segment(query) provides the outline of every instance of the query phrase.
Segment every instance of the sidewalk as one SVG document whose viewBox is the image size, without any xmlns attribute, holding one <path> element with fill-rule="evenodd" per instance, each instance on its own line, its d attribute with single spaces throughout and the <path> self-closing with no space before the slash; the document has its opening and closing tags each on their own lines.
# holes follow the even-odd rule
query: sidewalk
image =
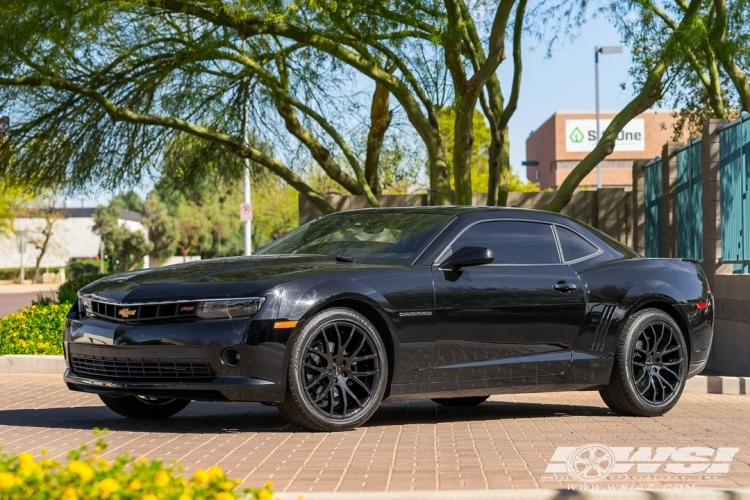
<svg viewBox="0 0 750 500">
<path fill-rule="evenodd" d="M 41 284 L 15 285 L 4 285 L 0 286 L 0 318 L 5 316 L 22 308 L 31 305 L 32 301 L 37 299 L 40 294 L 46 297 L 56 298 L 56 293 L 59 285 L 53 284 Z"/>
</svg>

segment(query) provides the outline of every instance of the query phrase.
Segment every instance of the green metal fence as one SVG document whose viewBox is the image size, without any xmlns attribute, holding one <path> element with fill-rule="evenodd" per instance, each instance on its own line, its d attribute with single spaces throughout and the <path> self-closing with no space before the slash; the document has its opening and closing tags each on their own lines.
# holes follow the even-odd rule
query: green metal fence
<svg viewBox="0 0 750 500">
<path fill-rule="evenodd" d="M 750 186 L 750 115 L 744 114 L 740 119 L 729 124 L 719 131 L 720 145 L 720 157 L 719 166 L 720 170 L 721 222 L 721 258 L 723 262 L 735 264 L 735 272 L 750 272 L 750 197 L 748 193 Z"/>
<path fill-rule="evenodd" d="M 662 163 L 659 157 L 644 166 L 644 193 L 645 215 L 645 257 L 658 257 L 662 256 Z"/>
<path fill-rule="evenodd" d="M 702 140 L 695 139 L 676 151 L 677 175 L 676 193 L 677 251 L 677 257 L 699 259 L 703 258 L 702 244 L 703 236 L 703 225 L 702 202 L 703 189 L 702 178 Z"/>
</svg>

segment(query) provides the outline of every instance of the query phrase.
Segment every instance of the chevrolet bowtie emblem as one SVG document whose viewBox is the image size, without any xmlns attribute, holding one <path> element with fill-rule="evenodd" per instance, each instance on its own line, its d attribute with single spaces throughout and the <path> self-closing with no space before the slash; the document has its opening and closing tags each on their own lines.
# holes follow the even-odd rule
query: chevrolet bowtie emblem
<svg viewBox="0 0 750 500">
<path fill-rule="evenodd" d="M 136 310 L 130 309 L 121 309 L 118 311 L 118 315 L 123 318 L 127 318 L 136 314 Z"/>
</svg>

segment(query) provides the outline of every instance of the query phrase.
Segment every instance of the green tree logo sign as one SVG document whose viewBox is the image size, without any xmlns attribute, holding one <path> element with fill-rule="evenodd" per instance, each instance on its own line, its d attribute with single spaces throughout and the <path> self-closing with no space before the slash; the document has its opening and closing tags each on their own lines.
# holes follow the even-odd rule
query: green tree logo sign
<svg viewBox="0 0 750 500">
<path fill-rule="evenodd" d="M 577 127 L 576 126 L 569 136 L 571 141 L 574 143 L 580 143 L 584 140 L 584 135 L 581 130 Z"/>
</svg>

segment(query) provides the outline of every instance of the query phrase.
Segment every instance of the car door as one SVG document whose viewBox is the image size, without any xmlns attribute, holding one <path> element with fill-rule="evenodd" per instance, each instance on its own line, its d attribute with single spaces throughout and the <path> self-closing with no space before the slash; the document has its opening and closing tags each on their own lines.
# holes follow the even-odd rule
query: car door
<svg viewBox="0 0 750 500">
<path fill-rule="evenodd" d="M 489 248 L 495 255 L 494 263 L 463 268 L 457 272 L 440 270 L 439 263 L 433 266 L 436 308 L 436 365 L 434 376 L 435 382 L 493 380 L 517 377 L 532 377 L 558 374 L 564 371 L 572 359 L 572 345 L 579 332 L 585 309 L 584 291 L 577 275 L 569 266 L 561 263 L 557 241 L 551 225 L 537 221 L 481 221 L 469 227 L 452 242 L 439 260 L 465 246 L 479 246 Z"/>
</svg>

